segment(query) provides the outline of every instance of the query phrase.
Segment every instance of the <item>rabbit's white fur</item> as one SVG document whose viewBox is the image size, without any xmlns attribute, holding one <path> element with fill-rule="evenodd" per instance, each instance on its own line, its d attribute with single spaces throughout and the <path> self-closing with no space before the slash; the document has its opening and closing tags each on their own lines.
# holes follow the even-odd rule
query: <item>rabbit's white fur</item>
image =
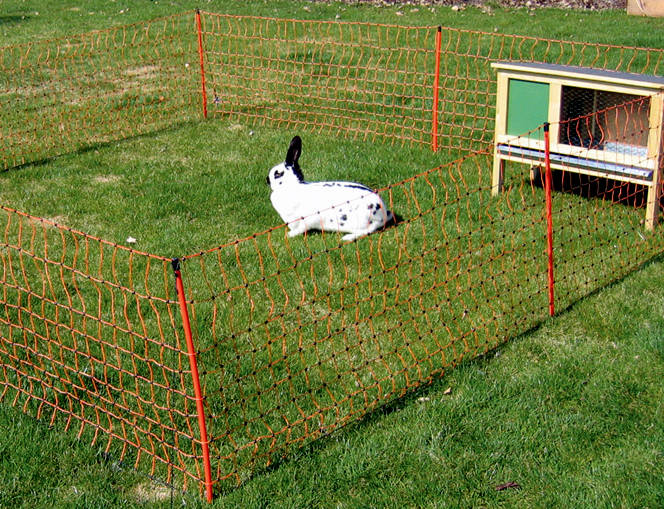
<svg viewBox="0 0 664 509">
<path fill-rule="evenodd" d="M 345 232 L 341 240 L 350 241 L 378 230 L 393 219 L 393 214 L 387 208 L 378 194 L 366 186 L 351 182 L 306 182 L 300 169 L 298 162 L 302 148 L 301 138 L 296 136 L 291 140 L 285 162 L 271 168 L 267 179 L 272 191 L 270 198 L 273 206 L 284 222 L 288 224 L 290 230 L 287 234 L 291 237 L 312 229 Z"/>
</svg>

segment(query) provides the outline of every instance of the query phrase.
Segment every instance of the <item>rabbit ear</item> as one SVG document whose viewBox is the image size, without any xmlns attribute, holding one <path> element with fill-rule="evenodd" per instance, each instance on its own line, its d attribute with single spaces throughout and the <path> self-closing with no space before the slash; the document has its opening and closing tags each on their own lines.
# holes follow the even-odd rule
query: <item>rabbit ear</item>
<svg viewBox="0 0 664 509">
<path fill-rule="evenodd" d="M 286 159 L 286 165 L 294 168 L 298 168 L 298 162 L 301 152 L 302 148 L 302 144 L 300 136 L 294 136 L 291 141 L 287 154 Z"/>
</svg>

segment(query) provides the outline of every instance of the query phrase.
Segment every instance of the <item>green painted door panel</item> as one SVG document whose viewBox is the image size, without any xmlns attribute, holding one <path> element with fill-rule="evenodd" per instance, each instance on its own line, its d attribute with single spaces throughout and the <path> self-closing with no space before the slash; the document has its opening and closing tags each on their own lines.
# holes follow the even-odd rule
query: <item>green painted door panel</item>
<svg viewBox="0 0 664 509">
<path fill-rule="evenodd" d="M 549 98 L 549 84 L 515 79 L 510 79 L 508 93 L 507 131 L 507 135 L 523 135 L 536 128 L 548 120 Z M 543 134 L 541 129 L 528 136 L 537 139 L 543 139 Z"/>
</svg>

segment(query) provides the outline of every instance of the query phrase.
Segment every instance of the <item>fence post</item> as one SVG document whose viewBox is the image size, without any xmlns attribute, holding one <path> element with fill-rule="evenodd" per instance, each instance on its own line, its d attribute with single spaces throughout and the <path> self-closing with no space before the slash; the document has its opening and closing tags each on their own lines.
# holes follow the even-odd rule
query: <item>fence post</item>
<svg viewBox="0 0 664 509">
<path fill-rule="evenodd" d="M 440 67 L 441 53 L 442 31 L 442 27 L 438 25 L 436 36 L 435 63 L 435 68 L 433 98 L 432 138 L 432 146 L 433 152 L 437 152 L 438 148 L 438 118 L 439 96 L 439 85 Z"/>
<path fill-rule="evenodd" d="M 203 459 L 204 470 L 206 498 L 208 502 L 212 502 L 213 498 L 211 467 L 209 449 L 209 441 L 207 435 L 202 393 L 201 389 L 196 356 L 184 289 L 180 268 L 180 260 L 177 258 L 173 258 L 172 263 L 176 284 L 176 290 L 179 303 L 186 343 L 193 383 L 194 391 L 194 397 L 196 405 Z"/>
<path fill-rule="evenodd" d="M 203 39 L 202 34 L 201 19 L 200 10 L 196 9 L 195 13 L 197 33 L 198 35 L 198 47 L 200 66 L 201 79 L 202 93 L 202 99 L 203 115 L 206 120 L 208 116 L 207 107 L 207 101 L 206 86 L 204 62 Z"/>
<path fill-rule="evenodd" d="M 544 126 L 545 162 L 545 185 L 546 207 L 547 235 L 548 271 L 548 284 L 549 312 L 550 316 L 554 316 L 555 312 L 554 303 L 554 265 L 553 242 L 553 227 L 551 186 L 552 188 L 552 179 L 550 161 L 550 148 L 549 123 L 545 121 Z"/>
</svg>

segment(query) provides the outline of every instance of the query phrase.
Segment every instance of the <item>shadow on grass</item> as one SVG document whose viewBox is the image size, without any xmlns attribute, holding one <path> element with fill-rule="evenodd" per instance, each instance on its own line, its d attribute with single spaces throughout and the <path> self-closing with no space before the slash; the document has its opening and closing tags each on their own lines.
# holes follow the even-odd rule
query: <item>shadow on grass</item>
<svg viewBox="0 0 664 509">
<path fill-rule="evenodd" d="M 199 124 L 201 120 L 184 120 L 159 128 L 117 139 L 111 139 L 107 141 L 93 142 L 88 143 L 82 142 L 80 147 L 75 149 L 36 159 L 12 166 L 0 168 L 0 174 L 36 166 L 40 166 L 48 164 L 64 156 L 68 156 L 75 155 L 80 156 L 94 151 L 112 146 L 116 146 L 123 143 L 128 143 L 143 138 L 148 138 L 158 134 L 176 131 L 184 127 Z"/>
<path fill-rule="evenodd" d="M 396 398 L 368 412 L 364 415 L 294 450 L 285 451 L 283 456 L 272 458 L 271 465 L 264 467 L 257 467 L 243 483 L 244 485 L 264 479 L 282 467 L 293 464 L 303 457 L 317 454 L 331 445 L 330 441 L 341 432 L 346 433 L 359 429 L 377 426 L 392 414 L 407 409 L 436 394 L 442 393 L 449 387 L 448 374 L 459 369 L 475 368 L 483 372 L 500 357 L 501 349 L 508 344 L 519 342 L 538 332 L 551 319 L 545 318 L 526 330 L 512 337 L 504 339 L 489 351 L 474 357 L 469 357 L 454 363 L 443 371 L 422 382 L 420 386 L 409 390 L 407 394 Z M 553 319 L 557 319 L 573 311 L 584 300 L 595 297 L 602 292 L 623 283 L 629 276 L 654 264 L 664 262 L 664 253 L 660 253 L 639 264 L 623 275 L 618 277 L 611 282 L 580 297 L 566 307 L 557 311 Z M 221 498 L 242 487 L 225 486 L 215 490 L 215 498 Z"/>
<path fill-rule="evenodd" d="M 11 25 L 20 23 L 24 21 L 29 21 L 31 16 L 25 15 L 0 15 L 0 25 Z"/>
<path fill-rule="evenodd" d="M 646 208 L 648 187 L 642 184 L 619 181 L 611 178 L 599 177 L 568 171 L 552 170 L 552 190 L 556 192 L 564 192 L 588 199 L 599 199 L 621 204 L 636 208 Z M 544 189 L 544 170 L 535 166 L 532 175 L 532 184 Z M 660 199 L 660 206 L 664 207 L 664 195 Z"/>
</svg>

